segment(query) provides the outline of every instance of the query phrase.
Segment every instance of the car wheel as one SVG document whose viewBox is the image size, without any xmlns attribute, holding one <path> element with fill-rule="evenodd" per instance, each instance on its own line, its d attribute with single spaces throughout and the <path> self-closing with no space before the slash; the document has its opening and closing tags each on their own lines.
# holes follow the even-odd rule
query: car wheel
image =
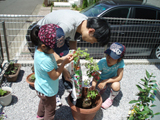
<svg viewBox="0 0 160 120">
<path fill-rule="evenodd" d="M 156 48 L 153 52 L 153 58 L 160 59 L 160 45 L 156 47 Z"/>
</svg>

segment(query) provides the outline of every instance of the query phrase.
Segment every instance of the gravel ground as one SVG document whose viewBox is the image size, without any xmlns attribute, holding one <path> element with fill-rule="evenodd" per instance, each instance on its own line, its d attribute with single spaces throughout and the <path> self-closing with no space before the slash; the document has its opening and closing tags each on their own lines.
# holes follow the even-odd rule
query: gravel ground
<svg viewBox="0 0 160 120">
<path fill-rule="evenodd" d="M 136 85 L 141 78 L 144 78 L 145 74 L 146 69 L 149 73 L 153 73 L 156 77 L 155 79 L 160 82 L 160 64 L 144 65 L 135 64 L 129 65 L 129 64 L 125 66 L 125 67 L 123 79 L 121 81 L 121 90 L 118 96 L 116 97 L 112 106 L 106 110 L 102 109 L 99 110 L 96 115 L 94 119 L 95 120 L 125 120 L 128 113 L 128 111 L 131 106 L 128 102 L 133 99 L 137 99 L 138 98 L 134 95 L 138 92 Z M 31 72 L 31 66 L 22 66 L 21 69 L 17 82 L 11 83 L 12 82 L 8 83 L 7 82 L 2 84 L 4 86 L 9 86 L 13 89 L 13 93 L 12 98 L 13 98 L 12 102 L 9 106 L 1 107 L 1 111 L 3 111 L 7 116 L 7 120 L 36 120 L 36 114 L 38 107 L 39 99 L 36 94 L 35 90 L 29 86 L 30 85 L 26 82 L 26 78 Z M 73 120 L 71 110 L 66 100 L 69 93 L 65 90 L 61 79 L 59 80 L 60 84 L 60 88 L 59 93 L 60 94 L 63 105 L 62 107 L 57 107 L 56 115 L 55 116 L 55 120 Z M 103 96 L 103 100 L 109 96 L 109 88 L 108 88 Z M 82 71 L 84 71 L 84 69 L 82 66 Z"/>
</svg>

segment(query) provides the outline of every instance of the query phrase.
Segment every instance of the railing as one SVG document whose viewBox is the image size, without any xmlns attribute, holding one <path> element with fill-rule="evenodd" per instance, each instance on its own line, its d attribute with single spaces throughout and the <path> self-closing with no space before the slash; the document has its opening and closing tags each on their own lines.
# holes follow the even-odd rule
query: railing
<svg viewBox="0 0 160 120">
<path fill-rule="evenodd" d="M 155 49 L 157 45 L 160 45 L 160 26 L 159 28 L 160 21 L 156 20 L 147 20 L 133 19 L 111 18 L 106 18 L 106 19 L 111 25 L 112 32 L 111 36 L 111 40 L 109 44 L 107 45 L 109 45 L 113 42 L 120 42 L 126 46 L 127 47 L 126 51 L 125 58 L 132 58 L 136 59 L 143 58 L 151 58 L 152 54 L 152 53 Z M 31 54 L 28 49 L 26 38 L 26 35 L 28 27 L 33 23 L 39 20 L 45 16 L 31 15 L 0 15 L 0 26 L 1 40 L 3 52 L 4 60 L 9 60 L 28 61 L 32 61 L 33 63 L 33 59 Z M 92 56 L 97 59 L 104 57 L 104 51 L 107 47 L 108 46 L 103 47 L 99 46 L 99 44 L 98 43 L 94 44 L 90 44 L 83 41 L 79 41 L 81 42 L 78 42 L 78 46 L 82 49 L 88 48 L 88 50 L 91 55 Z"/>
<path fill-rule="evenodd" d="M 4 56 L 4 60 L 13 60 L 28 61 L 32 60 L 33 62 L 33 58 L 32 58 L 27 46 L 26 35 L 28 27 L 33 23 L 39 20 L 45 16 L 29 15 L 0 15 L 0 27 L 1 39 Z M 7 51 L 8 49 L 8 53 L 7 55 Z M 5 46 L 7 45 L 8 47 Z"/>
</svg>

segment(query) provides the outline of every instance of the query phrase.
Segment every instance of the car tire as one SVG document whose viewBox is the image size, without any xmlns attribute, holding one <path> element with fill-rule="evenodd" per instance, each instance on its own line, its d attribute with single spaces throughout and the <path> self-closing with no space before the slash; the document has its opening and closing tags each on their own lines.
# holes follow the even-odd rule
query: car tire
<svg viewBox="0 0 160 120">
<path fill-rule="evenodd" d="M 153 57 L 151 58 L 160 59 L 160 45 L 159 45 L 152 51 L 152 55 Z"/>
</svg>

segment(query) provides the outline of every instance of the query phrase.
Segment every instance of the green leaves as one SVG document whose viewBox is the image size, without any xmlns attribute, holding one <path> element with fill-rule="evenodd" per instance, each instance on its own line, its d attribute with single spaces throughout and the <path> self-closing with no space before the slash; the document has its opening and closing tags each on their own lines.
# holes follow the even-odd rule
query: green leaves
<svg viewBox="0 0 160 120">
<path fill-rule="evenodd" d="M 98 91 L 94 90 L 89 90 L 91 91 L 88 91 L 87 97 L 93 99 L 95 99 L 98 94 Z"/>
<path fill-rule="evenodd" d="M 150 75 L 148 71 L 146 69 L 146 74 L 147 78 L 150 78 Z"/>
<path fill-rule="evenodd" d="M 139 90 L 139 91 L 144 92 L 146 91 L 143 89 L 138 85 L 136 85 Z"/>
<path fill-rule="evenodd" d="M 87 53 L 87 49 L 83 50 L 80 49 L 82 48 L 78 48 L 77 51 L 76 50 L 74 54 L 73 54 L 75 62 L 76 61 L 78 61 L 80 57 L 81 58 L 86 58 L 84 59 L 88 62 L 85 63 L 86 70 L 87 69 L 86 73 L 89 78 L 92 77 L 92 73 L 98 71 L 99 69 L 99 68 L 96 61 L 95 61 L 92 56 L 91 58 L 89 53 Z M 100 76 L 99 77 L 100 79 Z"/>
<path fill-rule="evenodd" d="M 131 100 L 129 103 L 131 104 L 139 102 L 138 100 Z"/>
<path fill-rule="evenodd" d="M 136 85 L 139 91 L 140 92 L 136 95 L 139 96 L 138 100 L 132 100 L 128 103 L 133 104 L 134 104 L 134 112 L 131 113 L 133 114 L 128 114 L 130 115 L 126 118 L 129 120 L 144 120 L 151 117 L 151 118 L 155 116 L 153 115 L 159 115 L 160 113 L 160 112 L 154 114 L 152 110 L 151 111 L 150 107 L 154 107 L 157 105 L 150 104 L 156 99 L 153 97 L 154 95 L 153 91 L 156 91 L 157 90 L 155 86 L 155 84 L 156 80 L 153 80 L 151 79 L 156 77 L 152 75 L 154 74 L 152 73 L 150 74 L 146 69 L 146 77 L 143 78 L 145 79 L 140 79 L 142 83 L 139 82 L 139 85 Z"/>
<path fill-rule="evenodd" d="M 7 94 L 7 91 L 0 89 L 0 96 L 3 96 L 6 92 Z"/>
<path fill-rule="evenodd" d="M 35 74 L 32 74 L 30 78 L 32 79 L 30 80 L 35 80 L 36 78 L 35 79 Z"/>
</svg>

